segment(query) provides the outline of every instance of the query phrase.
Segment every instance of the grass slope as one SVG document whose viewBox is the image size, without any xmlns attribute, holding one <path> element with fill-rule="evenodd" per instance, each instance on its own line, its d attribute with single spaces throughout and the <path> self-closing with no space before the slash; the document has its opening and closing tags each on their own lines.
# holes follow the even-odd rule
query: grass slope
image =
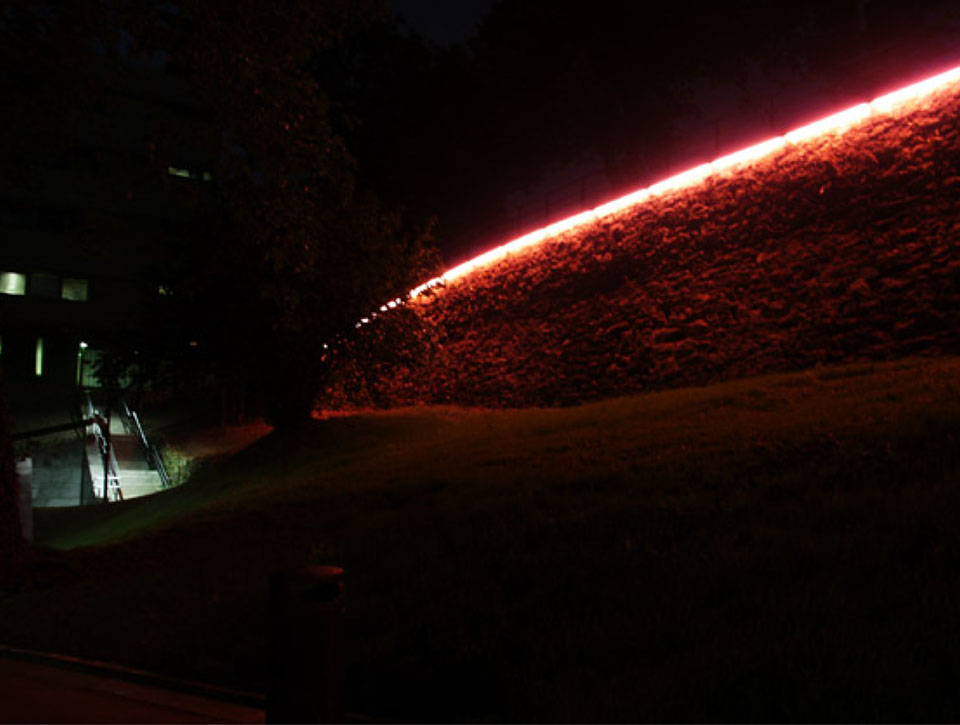
<svg viewBox="0 0 960 725">
<path fill-rule="evenodd" d="M 960 358 L 938 358 L 827 368 L 611 400 L 572 408 L 492 411 L 445 408 L 412 409 L 320 421 L 295 437 L 268 436 L 178 490 L 114 506 L 38 514 L 38 531 L 49 548 L 0 598 L 0 642 L 79 654 L 245 688 L 264 688 L 267 576 L 275 568 L 312 562 L 337 562 L 347 569 L 348 709 L 391 720 L 960 720 L 956 683 L 960 669 L 960 410 Z"/>
</svg>

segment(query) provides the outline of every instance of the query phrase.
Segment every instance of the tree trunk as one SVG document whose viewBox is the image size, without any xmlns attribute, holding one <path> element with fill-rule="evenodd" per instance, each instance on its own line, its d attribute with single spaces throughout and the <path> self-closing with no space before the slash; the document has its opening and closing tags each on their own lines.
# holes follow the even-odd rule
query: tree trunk
<svg viewBox="0 0 960 725">
<path fill-rule="evenodd" d="M 0 583 L 12 574 L 25 554 L 26 546 L 22 534 L 19 510 L 19 495 L 9 421 L 6 412 L 6 406 L 2 386 L 0 384 Z"/>
</svg>

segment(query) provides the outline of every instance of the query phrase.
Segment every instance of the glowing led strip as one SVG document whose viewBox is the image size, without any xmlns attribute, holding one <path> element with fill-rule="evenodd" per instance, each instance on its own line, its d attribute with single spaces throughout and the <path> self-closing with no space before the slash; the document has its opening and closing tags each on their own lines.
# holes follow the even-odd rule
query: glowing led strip
<svg viewBox="0 0 960 725">
<path fill-rule="evenodd" d="M 642 203 L 650 198 L 697 185 L 709 177 L 756 162 L 788 146 L 795 146 L 828 134 L 841 134 L 870 117 L 892 113 L 911 102 L 921 99 L 960 79 L 960 65 L 942 73 L 879 97 L 867 103 L 862 103 L 825 117 L 814 122 L 703 164 L 594 208 L 559 221 L 515 239 L 479 255 L 410 290 L 408 296 L 412 300 L 432 288 L 463 277 L 473 271 L 501 260 L 513 253 L 532 246 L 571 230 L 591 223 Z M 379 309 L 384 312 L 403 302 L 398 298 Z M 366 318 L 357 327 L 370 319 Z"/>
</svg>

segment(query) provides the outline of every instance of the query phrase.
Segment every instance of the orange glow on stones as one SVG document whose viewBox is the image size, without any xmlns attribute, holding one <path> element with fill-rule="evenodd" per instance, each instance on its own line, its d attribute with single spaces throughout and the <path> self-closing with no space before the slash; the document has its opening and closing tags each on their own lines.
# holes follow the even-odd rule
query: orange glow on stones
<svg viewBox="0 0 960 725">
<path fill-rule="evenodd" d="M 787 143 L 797 145 L 831 133 L 841 133 L 872 115 L 873 111 L 870 105 L 866 103 L 862 103 L 786 133 L 783 137 Z"/>
<path fill-rule="evenodd" d="M 910 85 L 875 99 L 869 104 L 875 113 L 892 113 L 898 110 L 903 106 L 940 90 L 950 84 L 960 80 L 960 66 L 945 72 Z"/>
<path fill-rule="evenodd" d="M 494 248 L 445 272 L 410 291 L 409 298 L 415 299 L 429 289 L 462 278 L 477 269 L 489 266 L 518 251 L 555 238 L 566 232 L 643 203 L 651 197 L 664 195 L 695 186 L 711 176 L 726 171 L 732 171 L 765 158 L 788 146 L 797 146 L 829 134 L 841 134 L 872 116 L 893 113 L 910 103 L 921 99 L 960 79 L 960 66 L 877 98 L 868 103 L 862 103 L 825 117 L 779 136 L 768 139 L 683 172 L 589 210 L 559 221 Z"/>
</svg>

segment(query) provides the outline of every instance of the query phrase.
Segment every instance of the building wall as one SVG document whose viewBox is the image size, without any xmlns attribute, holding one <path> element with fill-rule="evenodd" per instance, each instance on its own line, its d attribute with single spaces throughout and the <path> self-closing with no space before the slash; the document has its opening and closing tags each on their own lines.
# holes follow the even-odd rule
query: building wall
<svg viewBox="0 0 960 725">
<path fill-rule="evenodd" d="M 138 327 L 144 301 L 157 292 L 152 273 L 183 243 L 177 232 L 190 226 L 210 203 L 211 156 L 189 146 L 203 138 L 203 113 L 186 82 L 157 70 L 126 66 L 119 62 L 95 57 L 83 72 L 96 79 L 97 91 L 89 103 L 65 111 L 58 137 L 49 140 L 55 154 L 38 154 L 38 163 L 15 168 L 6 162 L 0 168 L 0 317 L 0 362 L 11 381 L 46 380 L 59 385 L 93 382 L 88 372 L 100 341 Z M 43 339 L 43 363 L 37 375 L 36 346 Z M 24 281 L 22 290 L 3 282 Z M 78 360 L 88 359 L 78 377 Z"/>
</svg>

